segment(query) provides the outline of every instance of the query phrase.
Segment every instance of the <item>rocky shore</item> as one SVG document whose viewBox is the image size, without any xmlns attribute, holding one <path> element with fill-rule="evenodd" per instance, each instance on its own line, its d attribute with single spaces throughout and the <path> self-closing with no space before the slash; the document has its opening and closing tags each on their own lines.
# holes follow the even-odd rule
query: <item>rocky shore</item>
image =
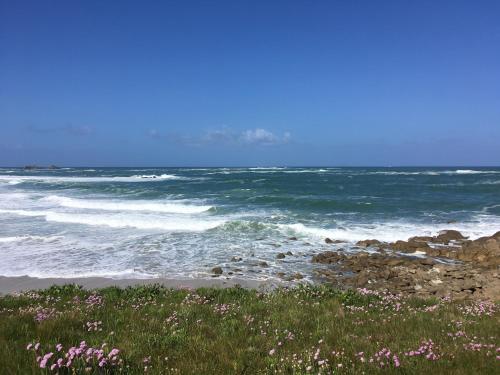
<svg viewBox="0 0 500 375">
<path fill-rule="evenodd" d="M 159 284 L 174 288 L 211 286 L 224 287 L 238 285 L 247 288 L 270 288 L 304 282 L 325 283 L 340 289 L 351 289 L 364 288 L 376 291 L 387 291 L 408 296 L 429 297 L 451 297 L 456 300 L 467 299 L 500 301 L 500 231 L 490 236 L 471 240 L 454 230 L 445 230 L 434 236 L 423 236 L 411 237 L 406 241 L 384 242 L 374 239 L 369 239 L 357 242 L 354 247 L 340 240 L 326 238 L 324 242 L 331 250 L 319 252 L 311 256 L 311 252 L 282 252 L 275 254 L 276 261 L 285 264 L 287 268 L 268 273 L 276 277 L 246 280 L 244 262 L 248 262 L 252 268 L 249 272 L 257 274 L 262 270 L 269 270 L 272 265 L 265 261 L 254 258 L 245 259 L 241 256 L 233 256 L 228 263 L 207 270 L 211 278 L 189 279 L 129 279 L 119 280 L 102 278 L 40 279 L 25 276 L 19 277 L 0 277 L 0 295 L 27 290 L 71 283 L 76 283 L 88 288 L 99 288 L 112 285 L 124 287 L 134 285 Z M 301 267 L 302 272 L 297 272 L 297 265 L 308 265 L 305 269 Z M 290 237 L 285 241 L 290 242 L 300 241 L 295 237 Z M 312 246 L 309 242 L 303 245 Z"/>
<path fill-rule="evenodd" d="M 341 248 L 313 255 L 312 262 L 323 265 L 314 271 L 315 277 L 318 281 L 332 284 L 340 288 L 365 288 L 375 290 L 388 290 L 392 292 L 427 297 L 433 296 L 440 297 L 449 296 L 455 299 L 500 299 L 500 233 L 470 241 L 458 231 L 446 230 L 433 237 L 413 237 L 405 241 L 397 241 L 392 243 L 382 242 L 375 239 L 357 242 L 360 252 L 350 253 Z M 324 242 L 332 244 L 338 242 L 327 238 Z"/>
</svg>

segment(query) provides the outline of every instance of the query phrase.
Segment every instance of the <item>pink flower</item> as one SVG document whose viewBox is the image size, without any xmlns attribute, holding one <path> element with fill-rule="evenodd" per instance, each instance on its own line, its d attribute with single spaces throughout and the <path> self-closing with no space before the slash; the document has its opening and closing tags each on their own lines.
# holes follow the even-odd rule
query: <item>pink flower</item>
<svg viewBox="0 0 500 375">
<path fill-rule="evenodd" d="M 30 344 L 27 345 L 26 350 L 30 350 L 33 346 L 34 345 L 30 343 Z"/>
<path fill-rule="evenodd" d="M 51 358 L 53 355 L 52 351 L 51 353 L 50 351 L 49 353 L 45 354 L 43 358 L 47 360 Z"/>
<path fill-rule="evenodd" d="M 400 362 L 398 357 L 396 356 L 398 355 L 394 355 L 393 358 L 393 360 L 395 367 L 400 367 Z"/>
<path fill-rule="evenodd" d="M 275 349 L 271 349 L 269 352 L 269 356 L 270 354 L 271 356 L 275 354 Z"/>
</svg>

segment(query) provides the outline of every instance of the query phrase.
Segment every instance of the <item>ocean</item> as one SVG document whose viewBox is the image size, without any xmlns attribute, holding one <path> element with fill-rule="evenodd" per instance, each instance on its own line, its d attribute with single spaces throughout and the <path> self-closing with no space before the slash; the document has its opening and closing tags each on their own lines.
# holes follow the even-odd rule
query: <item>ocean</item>
<svg viewBox="0 0 500 375">
<path fill-rule="evenodd" d="M 267 168 L 64 168 L 56 170 L 0 168 L 0 276 L 62 277 L 167 278 L 209 278 L 213 267 L 220 266 L 238 278 L 265 280 L 276 278 L 278 272 L 301 272 L 307 281 L 312 275 L 311 255 L 327 249 L 340 249 L 347 252 L 360 251 L 355 246 L 355 241 L 373 238 L 386 241 L 405 240 L 414 235 L 432 235 L 443 229 L 455 229 L 472 238 L 493 234 L 500 229 L 500 168 L 332 168 L 322 167 L 300 168 L 271 167 Z M 326 237 L 347 243 L 331 245 L 324 242 Z M 277 253 L 294 253 L 284 259 L 276 259 Z"/>
</svg>

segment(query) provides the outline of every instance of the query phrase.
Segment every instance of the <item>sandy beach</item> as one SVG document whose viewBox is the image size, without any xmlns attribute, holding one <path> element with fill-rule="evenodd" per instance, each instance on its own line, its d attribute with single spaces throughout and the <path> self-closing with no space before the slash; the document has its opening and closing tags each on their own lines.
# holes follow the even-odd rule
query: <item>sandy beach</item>
<svg viewBox="0 0 500 375">
<path fill-rule="evenodd" d="M 25 276 L 15 277 L 8 277 L 0 276 L 0 295 L 4 295 L 23 291 L 44 289 L 54 285 L 76 284 L 80 285 L 86 289 L 95 289 L 113 286 L 122 287 L 157 284 L 172 288 L 190 288 L 213 287 L 224 288 L 238 286 L 251 289 L 272 289 L 279 284 L 275 281 L 264 281 L 220 278 L 204 279 L 168 279 L 164 278 L 148 279 L 118 279 L 94 277 L 84 278 L 37 278 Z"/>
</svg>

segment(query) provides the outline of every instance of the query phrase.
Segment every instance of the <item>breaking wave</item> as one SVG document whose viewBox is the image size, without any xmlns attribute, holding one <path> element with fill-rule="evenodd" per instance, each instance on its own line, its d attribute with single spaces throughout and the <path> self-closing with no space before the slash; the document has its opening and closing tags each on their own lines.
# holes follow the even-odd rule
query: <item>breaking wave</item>
<svg viewBox="0 0 500 375">
<path fill-rule="evenodd" d="M 407 239 L 414 236 L 435 235 L 442 230 L 453 229 L 459 231 L 472 239 L 492 235 L 495 231 L 495 227 L 500 229 L 500 217 L 496 217 L 488 215 L 477 215 L 477 221 L 452 224 L 430 224 L 403 222 L 387 222 L 368 224 L 350 224 L 346 223 L 344 226 L 336 228 L 322 228 L 304 225 L 300 223 L 296 224 L 281 224 L 280 226 L 284 231 L 315 238 L 322 240 L 327 237 L 332 239 L 343 240 L 349 242 L 355 242 L 368 239 L 375 239 L 390 242 Z"/>
<path fill-rule="evenodd" d="M 151 201 L 141 201 L 135 200 L 131 201 L 119 200 L 98 200 L 78 199 L 53 195 L 42 199 L 44 200 L 64 207 L 74 208 L 100 210 L 125 211 L 144 211 L 168 213 L 191 214 L 195 214 L 209 211 L 215 207 L 201 204 L 200 206 L 175 202 Z"/>
<path fill-rule="evenodd" d="M 177 216 L 168 217 L 157 215 L 125 214 L 95 214 L 73 213 L 63 213 L 51 211 L 5 210 L 7 209 L 0 209 L 0 213 L 11 214 L 30 217 L 42 217 L 49 222 L 53 222 L 77 224 L 81 224 L 93 226 L 102 226 L 116 228 L 129 228 L 157 230 L 194 232 L 203 231 L 217 227 L 223 224 L 225 220 L 206 220 L 190 218 L 185 218 Z"/>
</svg>

